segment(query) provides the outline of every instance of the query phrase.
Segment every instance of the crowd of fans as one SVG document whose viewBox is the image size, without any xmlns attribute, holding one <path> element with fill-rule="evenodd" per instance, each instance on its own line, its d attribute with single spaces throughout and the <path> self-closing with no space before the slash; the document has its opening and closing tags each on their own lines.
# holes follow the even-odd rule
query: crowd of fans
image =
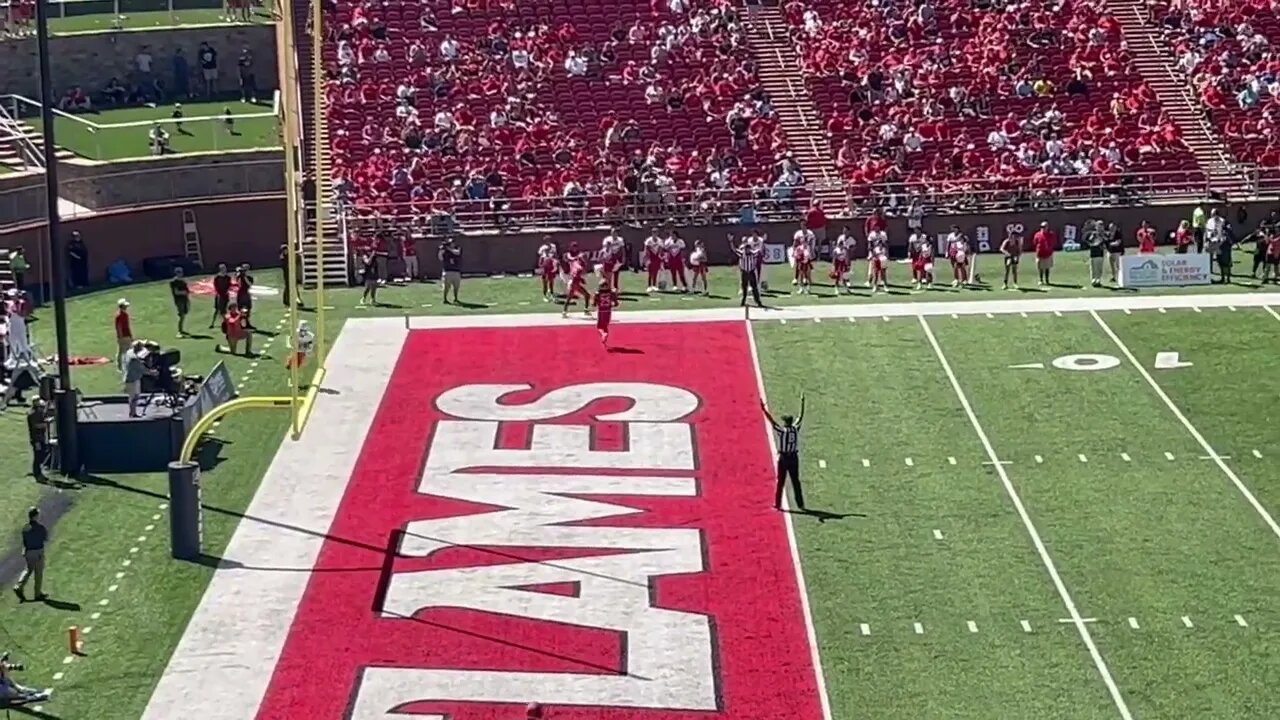
<svg viewBox="0 0 1280 720">
<path fill-rule="evenodd" d="M 1280 152 L 1276 136 L 1277 120 L 1280 115 L 1280 57 L 1271 45 L 1272 38 L 1280 38 L 1280 22 L 1273 3 L 1268 0 L 1241 0 L 1227 4 L 1205 0 L 1149 0 L 1150 19 L 1159 29 L 1176 57 L 1176 66 L 1189 80 L 1208 117 L 1238 160 L 1256 163 L 1265 168 L 1280 168 Z"/>
<path fill-rule="evenodd" d="M 753 195 L 788 199 L 805 181 L 789 154 L 770 99 L 760 85 L 736 4 L 728 0 L 640 0 L 539 3 L 536 8 L 509 0 L 430 0 L 424 3 L 339 0 L 328 9 L 324 58 L 328 74 L 326 91 L 335 177 L 340 195 L 361 214 L 418 214 L 442 207 L 469 210 L 497 222 L 553 197 L 557 213 L 601 216 L 660 212 L 679 203 L 711 211 Z"/>
<path fill-rule="evenodd" d="M 1056 197 L 1107 185 L 1159 185 L 1157 178 L 1178 178 L 1165 190 L 1182 190 L 1203 181 L 1174 123 L 1160 110 L 1153 91 L 1142 82 L 1121 39 L 1119 24 L 1099 0 L 1061 0 L 1039 4 L 1006 0 L 913 0 L 909 2 L 792 0 L 783 7 L 813 95 L 826 122 L 841 174 L 857 195 L 906 185 L 915 193 L 960 196 L 985 189 L 1010 190 L 1028 187 Z"/>
</svg>

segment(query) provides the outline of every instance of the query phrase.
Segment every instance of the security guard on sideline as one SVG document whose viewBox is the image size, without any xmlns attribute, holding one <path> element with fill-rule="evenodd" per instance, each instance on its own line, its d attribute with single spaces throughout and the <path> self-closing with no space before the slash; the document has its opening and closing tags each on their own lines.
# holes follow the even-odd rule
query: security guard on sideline
<svg viewBox="0 0 1280 720">
<path fill-rule="evenodd" d="M 781 425 L 776 421 L 762 400 L 761 407 L 775 434 L 777 449 L 777 481 L 775 495 L 775 508 L 780 510 L 785 490 L 786 479 L 790 477 L 797 508 L 801 510 L 805 509 L 802 487 L 799 474 L 799 435 L 805 409 L 805 396 L 801 394 L 799 416 L 783 415 Z"/>
</svg>

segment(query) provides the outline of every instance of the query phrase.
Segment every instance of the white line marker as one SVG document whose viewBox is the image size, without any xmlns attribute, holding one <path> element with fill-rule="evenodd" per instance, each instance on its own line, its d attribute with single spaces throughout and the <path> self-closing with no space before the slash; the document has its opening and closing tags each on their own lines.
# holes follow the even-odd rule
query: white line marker
<svg viewBox="0 0 1280 720">
<path fill-rule="evenodd" d="M 1215 460 L 1216 458 L 1214 456 L 1204 455 L 1198 457 L 1202 460 Z M 1232 456 L 1226 455 L 1220 455 L 1216 457 L 1225 460 L 1230 460 Z"/>
<path fill-rule="evenodd" d="M 860 631 L 863 636 L 868 636 L 871 634 L 871 630 L 869 624 L 865 623 L 860 623 Z"/>
<path fill-rule="evenodd" d="M 1121 452 L 1120 455 L 1123 461 L 1128 462 L 1132 461 L 1130 455 L 1126 452 Z"/>
<path fill-rule="evenodd" d="M 1095 666 L 1123 720 L 1132 720 L 1132 715 L 1104 659 L 1081 616 L 1073 599 L 1061 578 L 1053 561 L 1007 472 L 999 461 L 996 451 L 976 415 L 956 376 L 924 316 L 920 315 L 918 320 L 979 440 L 993 463 L 1004 488 L 1034 545 L 1062 601 L 1093 661 Z M 1024 622 L 1024 630 L 1029 631 L 1029 623 Z"/>
<path fill-rule="evenodd" d="M 1269 527 L 1276 536 L 1280 538 L 1280 526 L 1271 515 L 1260 503 L 1254 495 L 1208 443 L 1202 434 L 1198 431 L 1153 378 L 1146 368 L 1140 363 L 1129 349 L 1104 321 L 1097 312 L 1091 310 L 1090 313 L 1097 323 L 1116 345 L 1159 397 L 1198 443 L 1207 455 L 1212 457 L 1218 466 Z"/>
<path fill-rule="evenodd" d="M 126 567 L 130 566 L 132 561 L 128 559 L 126 559 L 122 561 L 122 567 Z"/>
<path fill-rule="evenodd" d="M 816 316 L 813 318 L 813 322 L 815 323 L 819 323 L 821 322 L 821 318 Z"/>
<path fill-rule="evenodd" d="M 1166 314 L 1167 312 L 1166 308 L 1162 307 L 1157 308 L 1157 309 L 1160 314 Z"/>
<path fill-rule="evenodd" d="M 944 539 L 944 536 L 940 529 L 933 529 L 933 535 L 935 539 L 940 540 Z"/>
<path fill-rule="evenodd" d="M 1044 369 L 1044 363 L 1032 362 L 1030 363 L 1017 364 L 1008 366 L 1011 369 Z"/>
<path fill-rule="evenodd" d="M 108 592 L 116 592 L 118 589 L 119 585 L 118 584 L 114 584 L 110 586 L 109 585 Z"/>
<path fill-rule="evenodd" d="M 151 524 L 147 524 L 149 525 L 145 526 L 144 530 L 149 532 L 150 531 L 154 530 L 155 525 Z"/>
<path fill-rule="evenodd" d="M 82 634 L 87 634 L 92 632 L 93 628 L 92 626 L 86 626 L 88 627 L 84 627 L 81 631 Z"/>
<path fill-rule="evenodd" d="M 1255 448 L 1252 452 L 1252 453 L 1254 457 L 1260 459 L 1262 458 L 1262 454 L 1256 449 Z"/>
<path fill-rule="evenodd" d="M 1193 307 L 1194 312 L 1199 313 L 1203 312 L 1202 311 L 1201 308 L 1197 307 Z"/>
<path fill-rule="evenodd" d="M 949 455 L 948 460 L 948 464 L 951 465 L 956 465 L 957 461 L 955 457 Z"/>
<path fill-rule="evenodd" d="M 99 612 L 95 612 L 90 616 L 92 620 L 97 620 L 101 617 L 101 613 Z"/>
<path fill-rule="evenodd" d="M 98 602 L 99 606 L 106 606 L 109 604 L 109 600 L 105 598 L 104 598 Z"/>
<path fill-rule="evenodd" d="M 1077 622 L 1077 620 L 1073 618 L 1062 618 L 1058 620 L 1059 623 L 1068 624 L 1072 623 Z M 1097 622 L 1096 618 L 1080 618 L 1078 621 L 1084 623 L 1093 623 Z"/>
<path fill-rule="evenodd" d="M 1009 465 L 1013 464 L 1012 461 L 1002 460 L 995 460 L 993 461 L 984 461 L 982 464 L 985 466 L 1000 466 Z"/>
<path fill-rule="evenodd" d="M 160 503 L 158 507 L 158 509 L 163 510 L 167 509 L 169 504 L 165 503 Z"/>
<path fill-rule="evenodd" d="M 138 537 L 137 541 L 140 542 L 144 542 L 147 540 L 147 536 L 143 535 L 142 535 Z"/>
<path fill-rule="evenodd" d="M 1266 305 L 1262 305 L 1263 309 L 1270 314 L 1274 318 L 1280 322 L 1280 313 L 1278 313 L 1273 309 Z"/>
<path fill-rule="evenodd" d="M 1032 629 L 1030 623 L 1026 620 L 1021 620 L 1020 623 L 1023 631 L 1027 633 L 1031 633 Z"/>
<path fill-rule="evenodd" d="M 991 313 L 986 313 L 985 316 L 989 319 L 994 319 L 994 315 Z"/>
<path fill-rule="evenodd" d="M 978 631 L 976 622 L 972 621 L 967 621 L 967 626 L 970 633 L 977 633 Z"/>
<path fill-rule="evenodd" d="M 819 459 L 818 464 L 819 468 L 824 469 L 828 466 L 825 460 L 824 460 Z"/>
<path fill-rule="evenodd" d="M 1080 462 L 1085 463 L 1089 462 L 1088 461 L 1088 457 L 1083 454 L 1078 454 L 1078 458 Z"/>
<path fill-rule="evenodd" d="M 1025 312 L 1019 312 L 1020 317 L 1023 318 L 1027 318 L 1028 316 L 1029 315 Z"/>
<path fill-rule="evenodd" d="M 139 547 L 131 547 L 129 551 L 130 554 L 135 554 L 139 551 Z"/>
<path fill-rule="evenodd" d="M 864 458 L 863 457 L 862 462 L 863 467 L 870 467 L 870 463 L 869 459 Z"/>
<path fill-rule="evenodd" d="M 1057 311 L 1055 310 L 1053 314 L 1056 316 L 1054 317 L 1061 317 L 1063 316 L 1061 311 Z"/>
<path fill-rule="evenodd" d="M 258 367 L 258 361 L 252 361 L 250 365 L 251 368 L 254 368 Z"/>
<path fill-rule="evenodd" d="M 787 322 L 788 321 L 784 318 L 782 318 L 779 320 L 780 324 L 786 324 Z"/>
<path fill-rule="evenodd" d="M 1237 311 L 1237 307 L 1233 305 L 1228 305 L 1228 309 L 1233 312 Z"/>
<path fill-rule="evenodd" d="M 1037 464 L 1042 464 L 1043 462 L 1043 458 L 1042 456 L 1038 454 L 1034 456 L 1034 459 Z"/>
<path fill-rule="evenodd" d="M 950 319 L 958 319 L 959 317 L 957 313 L 952 313 L 950 317 L 952 318 Z"/>
<path fill-rule="evenodd" d="M 53 682 L 54 681 L 58 681 L 62 679 L 64 677 L 64 673 L 60 672 L 56 672 L 52 677 Z"/>
<path fill-rule="evenodd" d="M 1181 620 L 1185 627 L 1189 628 L 1193 628 L 1194 626 L 1189 616 L 1182 616 Z"/>
<path fill-rule="evenodd" d="M 856 325 L 856 318 L 852 317 L 849 317 L 848 320 L 851 323 L 855 323 Z"/>
<path fill-rule="evenodd" d="M 74 656 L 68 656 L 64 657 L 63 662 L 64 666 L 66 664 L 71 664 L 74 660 Z"/>
<path fill-rule="evenodd" d="M 890 317 L 886 315 L 885 315 L 881 317 L 884 322 L 888 322 L 890 321 Z"/>
<path fill-rule="evenodd" d="M 1248 624 L 1244 617 L 1238 614 L 1237 613 L 1234 617 L 1237 624 L 1242 627 L 1248 627 Z"/>
<path fill-rule="evenodd" d="M 118 572 L 114 575 L 116 579 L 122 579 L 125 577 L 126 573 L 122 572 Z"/>
<path fill-rule="evenodd" d="M 914 465 L 913 459 L 909 457 L 907 457 L 906 459 L 905 457 L 905 462 L 906 466 L 911 467 L 915 466 Z"/>
<path fill-rule="evenodd" d="M 1131 309 L 1125 307 L 1123 311 L 1125 315 L 1131 315 L 1132 313 Z"/>
<path fill-rule="evenodd" d="M 1167 460 L 1171 461 L 1175 460 L 1175 456 L 1170 452 L 1166 451 L 1164 455 Z"/>
<path fill-rule="evenodd" d="M 919 622 L 915 622 L 913 625 L 915 633 L 918 635 L 924 634 L 924 629 L 923 625 Z"/>
<path fill-rule="evenodd" d="M 1128 624 L 1131 628 L 1136 630 L 1140 628 L 1138 621 L 1135 617 L 1128 617 Z"/>
<path fill-rule="evenodd" d="M 159 514 L 154 514 L 151 519 L 154 521 L 156 521 L 160 520 L 162 516 Z"/>
<path fill-rule="evenodd" d="M 520 301 L 519 300 L 518 305 L 525 306 L 530 305 L 530 301 Z"/>
</svg>

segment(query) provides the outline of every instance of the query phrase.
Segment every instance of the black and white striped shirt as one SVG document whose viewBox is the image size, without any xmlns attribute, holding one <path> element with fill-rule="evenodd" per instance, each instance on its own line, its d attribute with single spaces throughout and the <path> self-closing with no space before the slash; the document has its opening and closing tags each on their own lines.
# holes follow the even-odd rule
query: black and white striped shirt
<svg viewBox="0 0 1280 720">
<path fill-rule="evenodd" d="M 796 425 L 789 426 L 775 425 L 773 429 L 775 433 L 777 445 L 777 451 L 781 454 L 792 454 L 798 452 L 799 440 L 799 427 Z"/>
<path fill-rule="evenodd" d="M 757 261 L 758 251 L 754 248 L 748 245 L 742 249 L 739 258 L 738 266 L 741 272 L 754 272 L 757 268 Z"/>
</svg>

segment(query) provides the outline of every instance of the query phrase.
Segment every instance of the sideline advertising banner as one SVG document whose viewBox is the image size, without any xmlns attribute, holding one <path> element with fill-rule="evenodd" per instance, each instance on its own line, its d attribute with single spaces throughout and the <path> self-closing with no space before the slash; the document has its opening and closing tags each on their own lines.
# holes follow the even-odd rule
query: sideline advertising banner
<svg viewBox="0 0 1280 720">
<path fill-rule="evenodd" d="M 1127 255 L 1121 257 L 1119 283 L 1121 287 L 1130 288 L 1206 285 L 1211 283 L 1209 254 L 1161 254 Z"/>
</svg>

